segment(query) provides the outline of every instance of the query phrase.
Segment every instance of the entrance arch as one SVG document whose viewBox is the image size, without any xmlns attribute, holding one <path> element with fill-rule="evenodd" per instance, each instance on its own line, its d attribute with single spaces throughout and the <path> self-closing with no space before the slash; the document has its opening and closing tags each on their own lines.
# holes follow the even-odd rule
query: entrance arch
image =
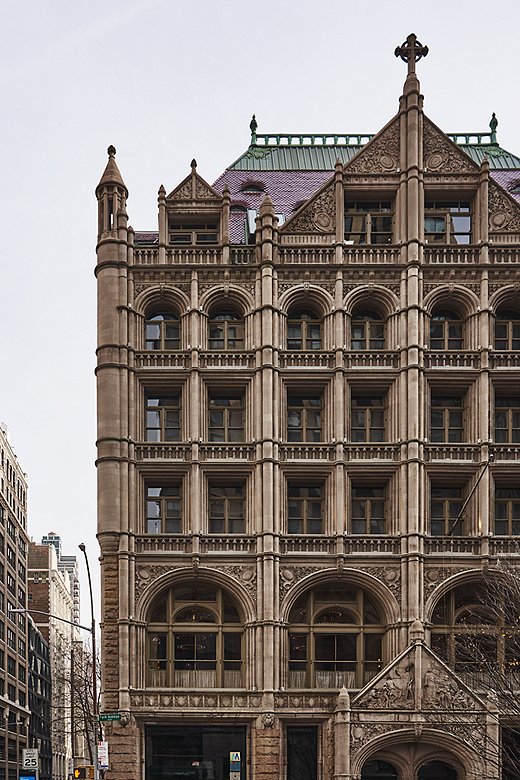
<svg viewBox="0 0 520 780">
<path fill-rule="evenodd" d="M 419 769 L 418 776 L 418 780 L 458 780 L 458 773 L 454 768 L 445 762 L 437 761 L 433 761 L 424 765 Z"/>
<path fill-rule="evenodd" d="M 363 765 L 361 780 L 397 780 L 398 776 L 397 771 L 393 765 L 385 761 L 379 760 L 370 760 Z"/>
</svg>

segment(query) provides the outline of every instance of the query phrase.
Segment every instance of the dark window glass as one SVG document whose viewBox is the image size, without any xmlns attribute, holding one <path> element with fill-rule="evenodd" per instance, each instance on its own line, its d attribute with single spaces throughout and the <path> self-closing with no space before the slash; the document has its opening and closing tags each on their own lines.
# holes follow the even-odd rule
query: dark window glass
<svg viewBox="0 0 520 780">
<path fill-rule="evenodd" d="M 146 399 L 146 441 L 151 442 L 178 442 L 180 439 L 180 397 L 177 395 L 168 396 L 156 395 L 148 395 Z"/>
<path fill-rule="evenodd" d="M 287 348 L 290 350 L 298 350 L 309 351 L 321 349 L 321 321 L 314 313 L 308 310 L 298 310 L 291 313 L 288 318 L 287 329 Z"/>
<path fill-rule="evenodd" d="M 520 535 L 520 488 L 506 487 L 497 487 L 495 490 L 495 509 L 494 532 L 497 535 L 506 535 L 515 536 Z"/>
<path fill-rule="evenodd" d="M 317 749 L 317 726 L 287 726 L 287 780 L 317 780 L 318 776 Z"/>
<path fill-rule="evenodd" d="M 430 348 L 433 350 L 461 350 L 463 347 L 463 324 L 459 316 L 455 312 L 445 311 L 433 313 L 430 324 Z"/>
<path fill-rule="evenodd" d="M 209 441 L 217 443 L 231 442 L 242 442 L 244 437 L 244 408 L 242 396 L 230 397 L 214 396 L 210 396 L 209 401 Z"/>
<path fill-rule="evenodd" d="M 427 202 L 425 206 L 424 229 L 426 241 L 430 244 L 470 244 L 472 237 L 472 216 L 469 202 Z"/>
<path fill-rule="evenodd" d="M 520 443 L 520 397 L 495 397 L 495 439 L 496 443 Z"/>
<path fill-rule="evenodd" d="M 352 488 L 352 534 L 383 534 L 386 532 L 385 527 L 385 488 L 381 486 L 357 486 Z"/>
<path fill-rule="evenodd" d="M 463 503 L 463 495 L 461 487 L 456 487 L 432 486 L 431 491 L 430 514 L 430 531 L 431 535 L 461 535 L 463 532 L 463 518 L 459 517 Z"/>
<path fill-rule="evenodd" d="M 432 443 L 455 443 L 463 441 L 463 404 L 461 396 L 432 396 L 431 401 L 431 418 L 430 437 Z"/>
<path fill-rule="evenodd" d="M 181 488 L 179 484 L 178 486 L 148 486 L 146 490 L 146 533 L 151 534 L 160 534 L 181 533 Z"/>
<path fill-rule="evenodd" d="M 385 329 L 385 325 L 380 315 L 371 311 L 359 311 L 353 315 L 351 327 L 351 350 L 380 350 L 384 349 Z"/>
<path fill-rule="evenodd" d="M 245 494 L 244 485 L 230 485 L 210 484 L 209 489 L 209 532 L 220 534 L 244 533 L 244 502 Z"/>
<path fill-rule="evenodd" d="M 385 415 L 384 400 L 383 396 L 352 396 L 351 421 L 351 434 L 353 442 L 380 442 L 384 441 L 385 436 Z"/>
<path fill-rule="evenodd" d="M 147 318 L 145 324 L 145 350 L 163 350 L 167 351 L 178 350 L 180 347 L 180 327 L 179 318 L 175 315 L 169 312 L 159 312 Z"/>
<path fill-rule="evenodd" d="M 322 523 L 322 486 L 301 486 L 288 484 L 288 534 L 319 534 L 323 532 Z"/>
<path fill-rule="evenodd" d="M 513 310 L 500 310 L 497 314 L 495 324 L 495 337 L 494 346 L 496 350 L 520 350 L 520 314 Z"/>
<path fill-rule="evenodd" d="M 322 429 L 322 400 L 320 396 L 307 397 L 295 396 L 288 396 L 287 403 L 288 407 L 287 414 L 287 438 L 289 442 L 317 442 L 321 441 Z"/>
<path fill-rule="evenodd" d="M 392 204 L 388 202 L 377 201 L 375 202 L 347 202 L 345 210 L 345 240 L 355 245 L 380 244 L 391 244 L 393 236 L 393 221 Z"/>
<path fill-rule="evenodd" d="M 212 315 L 209 322 L 209 350 L 236 350 L 243 349 L 244 343 L 244 324 L 242 319 L 237 315 L 232 312 L 226 311 Z"/>
</svg>

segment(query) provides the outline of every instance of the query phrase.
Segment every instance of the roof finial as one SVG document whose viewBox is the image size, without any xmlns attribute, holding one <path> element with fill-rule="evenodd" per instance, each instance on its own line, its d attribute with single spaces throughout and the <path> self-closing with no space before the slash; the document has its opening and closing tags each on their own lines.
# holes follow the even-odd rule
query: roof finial
<svg viewBox="0 0 520 780">
<path fill-rule="evenodd" d="M 116 153 L 116 148 L 112 145 L 110 145 L 107 150 L 109 157 L 115 157 Z"/>
<path fill-rule="evenodd" d="M 258 127 L 258 124 L 256 120 L 255 114 L 253 114 L 252 119 L 250 123 L 251 137 L 250 145 L 255 145 L 257 141 L 256 131 Z"/>
<path fill-rule="evenodd" d="M 498 120 L 497 120 L 495 112 L 493 112 L 492 115 L 489 125 L 489 126 L 491 130 L 491 143 L 493 144 L 497 144 L 497 136 L 496 131 L 498 124 Z"/>
<path fill-rule="evenodd" d="M 196 159 L 192 159 L 191 164 L 192 173 L 195 173 L 197 167 L 197 163 Z"/>
<path fill-rule="evenodd" d="M 423 57 L 427 55 L 429 50 L 427 46 L 423 46 L 417 39 L 416 35 L 411 33 L 403 44 L 395 49 L 395 56 L 400 58 L 408 64 L 408 75 L 415 74 L 415 63 Z"/>
</svg>

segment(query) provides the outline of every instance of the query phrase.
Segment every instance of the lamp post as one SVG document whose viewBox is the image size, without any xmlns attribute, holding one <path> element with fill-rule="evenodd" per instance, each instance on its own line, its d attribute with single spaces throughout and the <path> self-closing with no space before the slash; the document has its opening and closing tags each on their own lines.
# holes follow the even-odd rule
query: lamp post
<svg viewBox="0 0 520 780">
<path fill-rule="evenodd" d="M 93 714 L 94 748 L 94 780 L 98 780 L 99 776 L 98 759 L 98 713 L 97 690 L 97 669 L 96 646 L 96 623 L 95 619 L 93 595 L 90 567 L 85 544 L 81 542 L 78 546 L 84 556 L 86 566 L 89 589 L 91 612 L 91 622 L 92 650 L 92 670 Z"/>
</svg>

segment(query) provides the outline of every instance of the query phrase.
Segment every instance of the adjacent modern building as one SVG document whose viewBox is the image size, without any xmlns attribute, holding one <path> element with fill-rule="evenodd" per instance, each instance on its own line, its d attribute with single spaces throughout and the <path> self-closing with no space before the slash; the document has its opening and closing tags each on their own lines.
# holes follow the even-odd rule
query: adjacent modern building
<svg viewBox="0 0 520 780">
<path fill-rule="evenodd" d="M 112 148 L 98 187 L 98 530 L 102 570 L 102 711 L 122 716 L 105 727 L 110 751 L 109 778 L 223 780 L 489 780 L 501 777 L 500 739 L 503 711 L 470 649 L 484 635 L 491 665 L 507 674 L 511 630 L 484 611 L 487 584 L 502 559 L 517 560 L 520 509 L 520 158 L 500 148 L 494 114 L 488 133 L 445 134 L 425 112 L 415 65 L 428 51 L 412 34 L 395 52 L 409 68 L 396 113 L 377 134 L 261 135 L 253 117 L 250 147 L 210 186 L 193 163 L 183 182 L 158 189 L 158 230 L 138 232 L 128 225 L 127 191 Z"/>
<path fill-rule="evenodd" d="M 15 609 L 25 609 L 27 605 L 27 477 L 18 461 L 9 440 L 6 426 L 2 423 L 0 427 L 0 780 L 14 780 L 18 777 L 19 759 L 22 749 L 28 746 L 29 707 L 28 696 L 28 643 L 26 614 L 11 612 Z"/>
<path fill-rule="evenodd" d="M 28 703 L 30 712 L 29 725 L 29 739 L 28 748 L 37 748 L 39 759 L 39 780 L 52 780 L 52 761 L 51 728 L 52 715 L 51 704 L 51 674 L 49 644 L 29 616 L 28 624 Z"/>
<path fill-rule="evenodd" d="M 61 536 L 52 531 L 42 537 L 41 544 L 52 544 L 56 550 L 58 562 L 58 570 L 68 572 L 73 600 L 73 621 L 80 624 L 80 608 L 81 604 L 80 595 L 80 585 L 78 561 L 76 556 L 68 555 L 64 555 L 62 551 L 62 543 Z"/>
<path fill-rule="evenodd" d="M 74 641 L 77 639 L 77 630 L 72 626 L 74 605 L 69 576 L 66 571 L 60 571 L 58 558 L 54 544 L 39 544 L 31 541 L 29 545 L 28 560 L 28 574 L 30 598 L 29 609 L 33 622 L 48 644 L 51 680 L 51 708 L 52 780 L 64 780 L 71 770 L 72 749 L 71 696 L 72 685 L 71 668 Z"/>
</svg>

